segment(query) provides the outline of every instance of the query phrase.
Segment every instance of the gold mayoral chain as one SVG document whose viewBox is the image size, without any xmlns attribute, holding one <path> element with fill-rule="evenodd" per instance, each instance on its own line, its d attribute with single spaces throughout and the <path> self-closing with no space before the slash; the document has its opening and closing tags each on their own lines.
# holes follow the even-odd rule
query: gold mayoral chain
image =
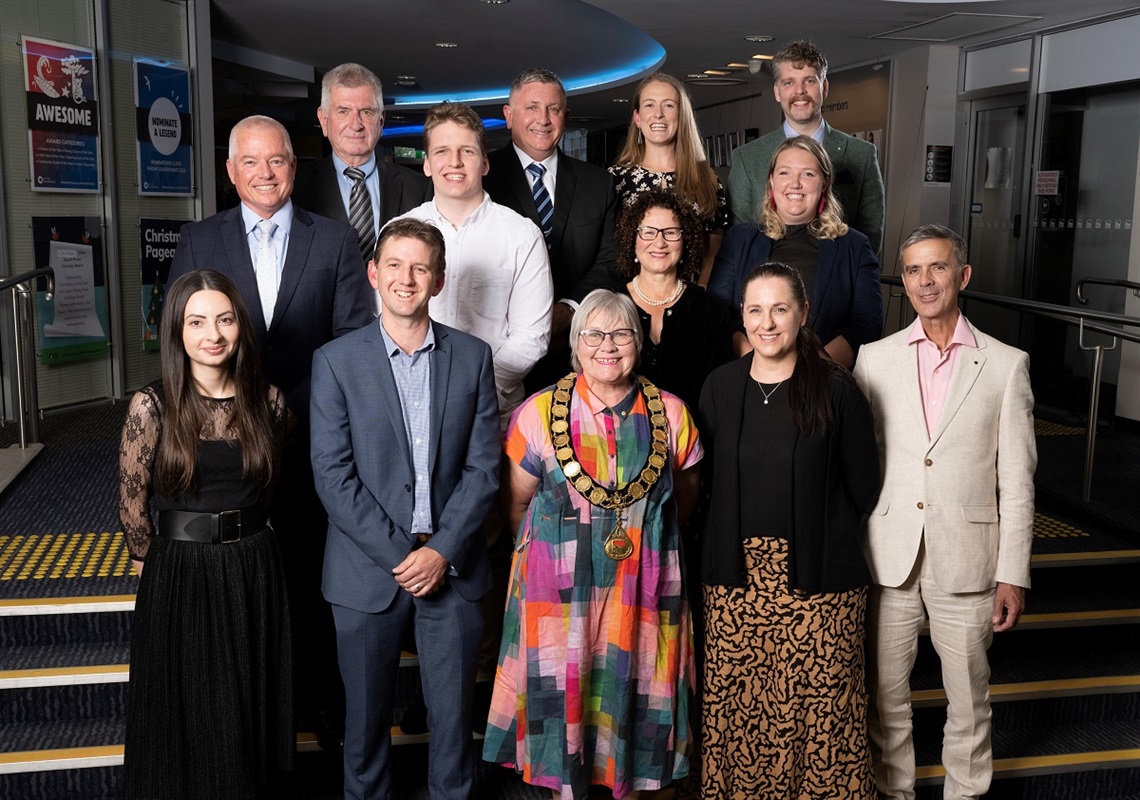
<svg viewBox="0 0 1140 800">
<path fill-rule="evenodd" d="M 633 554 L 634 546 L 623 524 L 623 511 L 647 494 L 658 480 L 665 465 L 668 451 L 668 428 L 664 402 L 659 389 L 644 377 L 639 377 L 642 392 L 646 399 L 651 426 L 651 451 L 645 464 L 634 481 L 612 490 L 600 485 L 584 470 L 575 453 L 569 430 L 569 402 L 578 375 L 572 373 L 558 381 L 555 388 L 551 410 L 551 429 L 556 458 L 564 474 L 573 487 L 592 505 L 617 512 L 615 526 L 604 542 L 603 548 L 607 556 L 615 560 L 624 560 Z"/>
</svg>

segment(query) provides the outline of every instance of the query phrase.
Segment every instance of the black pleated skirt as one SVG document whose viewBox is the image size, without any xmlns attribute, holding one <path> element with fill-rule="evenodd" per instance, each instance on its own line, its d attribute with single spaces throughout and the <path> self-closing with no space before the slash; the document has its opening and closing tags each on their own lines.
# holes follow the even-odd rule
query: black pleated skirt
<svg viewBox="0 0 1140 800">
<path fill-rule="evenodd" d="M 129 703 L 125 753 L 124 795 L 129 800 L 208 800 L 270 797 L 282 771 L 291 769 L 295 745 L 289 617 L 283 570 L 274 532 L 268 529 L 233 544 L 204 544 L 157 538 L 151 544 L 139 588 L 132 626 Z"/>
</svg>

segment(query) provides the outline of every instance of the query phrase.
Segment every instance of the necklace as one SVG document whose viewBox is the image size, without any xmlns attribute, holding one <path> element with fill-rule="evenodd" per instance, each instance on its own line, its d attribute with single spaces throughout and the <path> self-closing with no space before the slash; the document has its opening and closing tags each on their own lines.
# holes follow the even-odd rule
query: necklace
<svg viewBox="0 0 1140 800">
<path fill-rule="evenodd" d="M 635 276 L 631 283 L 634 292 L 645 304 L 656 307 L 668 305 L 676 301 L 685 290 L 685 283 L 678 278 L 676 288 L 670 297 L 660 300 L 650 298 L 640 287 L 638 279 L 639 276 Z"/>
<path fill-rule="evenodd" d="M 757 380 L 755 380 L 764 398 L 764 403 L 765 405 L 769 404 L 769 400 L 775 393 L 784 381 L 782 380 L 778 383 L 769 391 L 765 391 L 764 384 Z"/>
<path fill-rule="evenodd" d="M 569 403 L 577 378 L 574 372 L 556 382 L 551 409 L 550 426 L 556 459 L 569 483 L 592 505 L 617 512 L 615 526 L 604 542 L 603 549 L 610 558 L 621 561 L 633 554 L 634 546 L 624 527 L 624 510 L 647 494 L 660 477 L 667 458 L 668 427 L 664 404 L 659 389 L 644 377 L 638 378 L 645 399 L 651 425 L 651 451 L 644 466 L 636 473 L 638 477 L 624 486 L 611 489 L 601 486 L 584 470 L 575 452 L 569 429 Z"/>
</svg>

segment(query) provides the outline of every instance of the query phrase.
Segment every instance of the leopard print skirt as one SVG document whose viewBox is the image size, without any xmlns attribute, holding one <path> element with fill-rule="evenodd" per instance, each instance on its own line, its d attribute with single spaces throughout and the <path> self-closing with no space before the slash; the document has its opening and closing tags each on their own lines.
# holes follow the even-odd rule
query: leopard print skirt
<svg viewBox="0 0 1140 800">
<path fill-rule="evenodd" d="M 704 586 L 706 625 L 701 798 L 708 800 L 872 800 L 875 795 L 867 737 L 863 642 L 867 589 L 810 595 L 788 591 L 788 542 L 767 536 L 743 541 L 748 580 L 746 587 Z"/>
</svg>

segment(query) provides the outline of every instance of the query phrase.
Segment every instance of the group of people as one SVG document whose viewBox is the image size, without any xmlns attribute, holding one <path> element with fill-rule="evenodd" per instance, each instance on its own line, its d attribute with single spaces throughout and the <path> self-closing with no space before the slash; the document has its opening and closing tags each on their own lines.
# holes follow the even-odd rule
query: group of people
<svg viewBox="0 0 1140 800">
<path fill-rule="evenodd" d="M 627 144 L 610 172 L 559 152 L 568 106 L 559 77 L 539 68 L 518 75 L 504 109 L 512 144 L 489 154 L 480 117 L 464 104 L 443 102 L 426 115 L 423 176 L 376 158 L 384 117 L 381 82 L 362 65 L 342 64 L 325 75 L 318 118 L 333 154 L 298 169 L 285 128 L 268 117 L 247 117 L 231 131 L 227 168 L 241 205 L 182 229 L 161 324 L 161 379 L 133 395 L 121 445 L 121 517 L 140 580 L 133 636 L 125 786 L 127 798 L 271 797 L 292 760 L 295 714 L 328 747 L 343 747 L 345 798 L 388 798 L 391 786 L 391 730 L 401 649 L 416 649 L 431 740 L 427 780 L 432 798 L 469 799 L 474 778 L 473 724 L 486 720 L 481 756 L 566 800 L 585 800 L 594 784 L 622 799 L 665 792 L 699 763 L 702 798 L 912 798 L 915 774 L 908 679 L 925 617 L 942 662 L 949 707 L 943 756 L 947 799 L 984 795 L 991 775 L 987 648 L 993 633 L 1016 625 L 1028 583 L 1035 457 L 1027 357 L 971 327 L 956 306 L 971 273 L 961 237 L 937 224 L 920 227 L 899 248 L 905 290 L 919 318 L 884 341 L 878 261 L 884 194 L 874 149 L 823 122 L 827 61 L 810 42 L 793 42 L 772 60 L 784 127 L 736 150 L 726 193 L 705 159 L 690 97 L 678 80 L 658 72 L 638 85 Z"/>
</svg>

